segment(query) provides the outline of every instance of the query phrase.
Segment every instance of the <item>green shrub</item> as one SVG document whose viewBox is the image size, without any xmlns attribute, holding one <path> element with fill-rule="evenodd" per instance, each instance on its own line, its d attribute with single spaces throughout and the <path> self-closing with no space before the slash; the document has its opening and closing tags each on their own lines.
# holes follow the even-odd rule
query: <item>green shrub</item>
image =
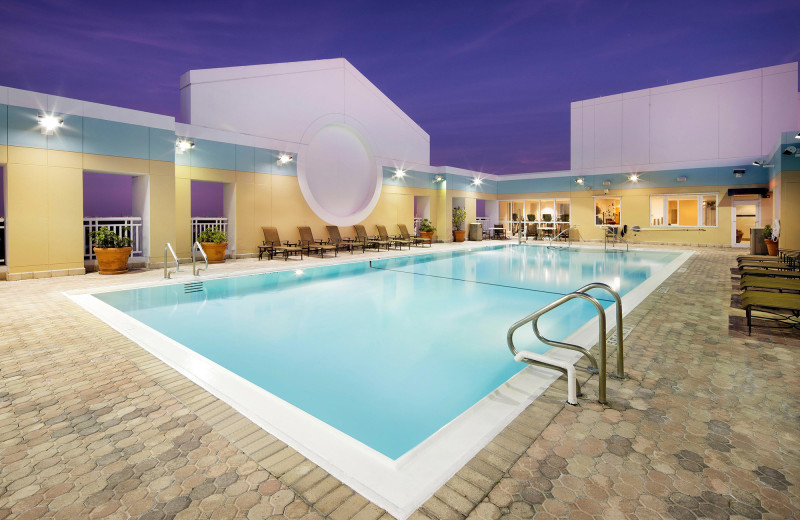
<svg viewBox="0 0 800 520">
<path fill-rule="evenodd" d="M 419 231 L 424 232 L 435 232 L 436 228 L 434 227 L 429 219 L 425 218 L 420 223 L 419 227 Z"/>
<path fill-rule="evenodd" d="M 227 241 L 227 233 L 216 227 L 210 227 L 203 230 L 198 237 L 198 241 L 202 243 L 215 243 L 219 244 Z"/>
<path fill-rule="evenodd" d="M 130 236 L 120 236 L 106 226 L 104 226 L 95 231 L 91 231 L 89 235 L 93 245 L 98 248 L 118 248 L 130 246 L 133 242 Z M 130 233 L 130 227 L 127 226 L 122 228 L 123 233 Z"/>
<path fill-rule="evenodd" d="M 467 214 L 465 209 L 460 206 L 453 208 L 452 218 L 453 228 L 455 230 L 461 230 L 464 223 L 466 219 Z"/>
</svg>

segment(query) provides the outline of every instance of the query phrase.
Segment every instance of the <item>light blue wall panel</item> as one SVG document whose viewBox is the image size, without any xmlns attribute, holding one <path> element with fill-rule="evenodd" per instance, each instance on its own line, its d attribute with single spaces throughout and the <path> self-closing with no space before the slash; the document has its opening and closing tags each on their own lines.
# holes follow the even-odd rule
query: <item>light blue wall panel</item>
<svg viewBox="0 0 800 520">
<path fill-rule="evenodd" d="M 570 189 L 575 189 L 573 180 L 569 177 L 553 177 L 549 178 L 514 180 L 504 180 L 498 181 L 498 194 L 534 193 L 538 193 L 562 191 L 570 191 Z"/>
<path fill-rule="evenodd" d="M 150 159 L 150 128 L 143 126 L 135 125 L 91 118 L 84 118 L 83 124 L 84 144 L 83 149 L 84 153 L 144 159 Z"/>
<path fill-rule="evenodd" d="M 8 106 L 8 142 L 9 146 L 27 147 L 45 149 L 47 148 L 47 137 L 42 135 L 37 122 L 38 110 L 13 106 Z"/>
<path fill-rule="evenodd" d="M 283 152 L 276 150 L 266 150 L 269 160 L 272 164 L 272 173 L 278 175 L 293 176 L 297 176 L 297 166 L 298 154 L 292 153 L 293 160 L 285 164 L 278 164 L 278 158 Z"/>
<path fill-rule="evenodd" d="M 236 170 L 236 145 L 226 143 L 197 139 L 193 139 L 196 147 L 182 154 L 188 157 L 191 166 L 198 167 L 232 170 Z"/>
<path fill-rule="evenodd" d="M 270 174 L 273 173 L 273 165 L 275 165 L 275 158 L 273 161 L 273 151 L 271 150 L 259 148 L 254 148 L 254 171 L 258 173 Z"/>
<path fill-rule="evenodd" d="M 254 172 L 255 156 L 255 150 L 253 147 L 247 146 L 236 145 L 236 171 Z"/>
<path fill-rule="evenodd" d="M 74 152 L 79 153 L 83 151 L 83 117 L 71 115 L 60 115 L 64 122 L 62 127 L 58 128 L 53 135 L 47 136 L 47 143 L 48 149 L 54 150 Z"/>
<path fill-rule="evenodd" d="M 8 105 L 0 105 L 0 144 L 7 145 L 8 141 Z"/>
<path fill-rule="evenodd" d="M 154 128 L 149 128 L 149 159 L 154 160 L 171 162 L 175 162 L 175 150 L 176 136 L 173 131 Z"/>
<path fill-rule="evenodd" d="M 411 170 L 407 170 L 405 176 L 401 179 L 393 177 L 396 168 L 384 166 L 382 170 L 383 178 L 382 185 L 400 186 L 429 189 L 443 189 L 446 183 L 433 183 L 435 175 L 430 173 Z"/>
</svg>

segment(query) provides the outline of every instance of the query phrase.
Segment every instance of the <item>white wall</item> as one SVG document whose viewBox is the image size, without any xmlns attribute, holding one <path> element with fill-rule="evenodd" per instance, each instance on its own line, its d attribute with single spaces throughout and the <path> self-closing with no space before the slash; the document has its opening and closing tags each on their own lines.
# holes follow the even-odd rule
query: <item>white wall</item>
<svg viewBox="0 0 800 520">
<path fill-rule="evenodd" d="M 579 173 L 667 169 L 691 165 L 704 166 L 745 163 L 770 153 L 781 132 L 795 129 L 798 123 L 798 63 L 793 63 L 576 102 L 571 104 L 571 169 Z"/>
<path fill-rule="evenodd" d="M 181 77 L 181 114 L 184 121 L 191 124 L 297 143 L 308 142 L 307 132 L 319 118 L 334 115 L 344 116 L 344 120 L 357 121 L 372 145 L 377 158 L 404 162 L 430 164 L 430 137 L 347 61 L 337 59 L 189 71 Z"/>
</svg>

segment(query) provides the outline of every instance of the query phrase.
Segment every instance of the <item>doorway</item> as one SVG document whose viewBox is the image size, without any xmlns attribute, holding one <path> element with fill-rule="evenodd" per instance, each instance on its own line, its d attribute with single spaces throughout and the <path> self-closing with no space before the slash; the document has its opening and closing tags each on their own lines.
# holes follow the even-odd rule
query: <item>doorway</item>
<svg viewBox="0 0 800 520">
<path fill-rule="evenodd" d="M 732 224 L 731 228 L 732 232 L 731 243 L 733 247 L 749 248 L 750 244 L 751 228 L 756 228 L 761 227 L 761 202 L 760 197 L 756 196 L 734 196 L 732 212 Z"/>
</svg>

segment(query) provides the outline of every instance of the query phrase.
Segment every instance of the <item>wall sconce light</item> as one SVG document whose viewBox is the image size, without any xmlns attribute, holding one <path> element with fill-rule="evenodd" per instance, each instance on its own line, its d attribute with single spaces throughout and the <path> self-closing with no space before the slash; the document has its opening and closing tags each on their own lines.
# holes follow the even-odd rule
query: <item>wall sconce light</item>
<svg viewBox="0 0 800 520">
<path fill-rule="evenodd" d="M 399 168 L 395 169 L 394 173 L 392 176 L 393 179 L 401 179 L 405 177 L 406 173 L 406 171 Z"/>
<path fill-rule="evenodd" d="M 795 146 L 788 146 L 781 154 L 789 156 L 794 155 L 796 157 L 800 156 L 800 150 Z"/>
<path fill-rule="evenodd" d="M 604 186 L 609 186 L 611 185 L 611 181 L 609 180 L 604 180 L 603 183 Z"/>
<path fill-rule="evenodd" d="M 769 164 L 765 164 L 763 160 L 755 160 L 757 161 L 753 161 L 753 165 L 758 166 L 760 166 L 766 168 L 771 168 L 775 165 Z"/>
<path fill-rule="evenodd" d="M 733 173 L 736 178 L 740 178 L 744 176 L 745 172 L 746 172 L 745 169 L 735 169 L 734 168 Z"/>
<path fill-rule="evenodd" d="M 639 181 L 640 177 L 638 173 L 631 173 L 633 174 L 629 175 L 628 180 L 631 182 L 636 183 Z"/>
<path fill-rule="evenodd" d="M 37 115 L 37 121 L 41 129 L 41 133 L 44 135 L 53 135 L 56 129 L 63 126 L 63 119 L 54 115 L 42 114 Z"/>
<path fill-rule="evenodd" d="M 686 176 L 680 176 L 676 178 L 677 183 L 678 182 L 686 182 L 687 178 Z"/>
<path fill-rule="evenodd" d="M 798 132 L 795 136 L 794 138 L 796 139 L 800 139 L 800 132 Z"/>
<path fill-rule="evenodd" d="M 281 153 L 278 157 L 277 164 L 281 165 L 285 165 L 292 161 L 293 160 L 293 156 L 289 154 L 285 153 Z"/>
<path fill-rule="evenodd" d="M 586 180 L 582 177 L 579 177 L 575 179 L 575 182 L 580 185 L 583 185 L 585 181 Z"/>
<path fill-rule="evenodd" d="M 188 139 L 182 138 L 178 138 L 176 142 L 176 153 L 182 154 L 186 151 L 191 149 L 195 147 L 194 141 Z"/>
<path fill-rule="evenodd" d="M 476 177 L 472 180 L 471 184 L 474 186 L 479 186 L 482 184 L 483 180 L 477 177 Z"/>
<path fill-rule="evenodd" d="M 445 179 L 444 177 L 440 175 L 436 175 L 433 180 L 433 183 L 439 183 L 444 181 Z"/>
</svg>

